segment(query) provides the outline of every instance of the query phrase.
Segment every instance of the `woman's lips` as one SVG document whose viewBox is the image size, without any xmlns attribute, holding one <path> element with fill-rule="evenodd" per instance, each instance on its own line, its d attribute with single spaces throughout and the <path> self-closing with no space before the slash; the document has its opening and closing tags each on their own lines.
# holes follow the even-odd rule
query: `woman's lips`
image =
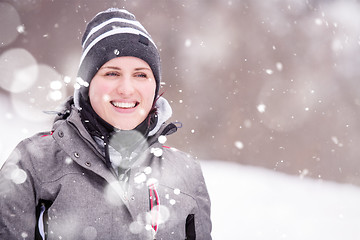
<svg viewBox="0 0 360 240">
<path fill-rule="evenodd" d="M 139 104 L 140 103 L 136 101 L 130 102 L 114 101 L 109 102 L 113 105 L 118 112 L 126 113 L 133 112 Z"/>
</svg>

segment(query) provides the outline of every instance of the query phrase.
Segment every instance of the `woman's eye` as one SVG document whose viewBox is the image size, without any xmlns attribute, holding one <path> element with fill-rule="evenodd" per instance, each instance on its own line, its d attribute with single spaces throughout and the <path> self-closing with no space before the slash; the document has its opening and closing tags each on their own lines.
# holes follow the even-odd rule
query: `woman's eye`
<svg viewBox="0 0 360 240">
<path fill-rule="evenodd" d="M 137 77 L 143 78 L 147 78 L 147 75 L 143 73 L 139 73 L 134 75 Z"/>
<path fill-rule="evenodd" d="M 104 75 L 109 76 L 118 76 L 119 74 L 115 72 L 108 72 Z"/>
</svg>

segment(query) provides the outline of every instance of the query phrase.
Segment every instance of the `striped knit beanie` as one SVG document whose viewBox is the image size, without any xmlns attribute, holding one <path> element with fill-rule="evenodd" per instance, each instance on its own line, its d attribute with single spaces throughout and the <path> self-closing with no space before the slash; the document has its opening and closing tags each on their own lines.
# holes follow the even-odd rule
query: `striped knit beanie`
<svg viewBox="0 0 360 240">
<path fill-rule="evenodd" d="M 94 76 L 103 64 L 114 58 L 124 56 L 131 56 L 139 58 L 148 63 L 152 71 L 155 78 L 156 84 L 155 99 L 158 94 L 160 83 L 160 56 L 156 46 L 150 35 L 146 30 L 136 19 L 134 15 L 123 9 L 111 8 L 107 10 L 99 13 L 88 23 L 82 39 L 82 54 L 78 71 L 77 86 L 75 90 L 74 98 L 75 106 L 79 107 L 79 98 L 83 98 L 88 102 L 88 96 L 89 84 Z"/>
</svg>

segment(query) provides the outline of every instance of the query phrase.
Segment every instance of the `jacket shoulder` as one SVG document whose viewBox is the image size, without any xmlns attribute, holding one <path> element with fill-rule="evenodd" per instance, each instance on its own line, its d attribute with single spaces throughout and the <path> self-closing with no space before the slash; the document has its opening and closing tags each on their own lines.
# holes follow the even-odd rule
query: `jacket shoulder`
<svg viewBox="0 0 360 240">
<path fill-rule="evenodd" d="M 189 154 L 180 150 L 173 148 L 163 148 L 163 154 L 162 159 L 164 166 L 167 170 L 162 173 L 166 174 L 168 182 L 171 183 L 174 179 L 178 184 L 180 179 L 185 187 L 186 191 L 191 195 L 198 191 L 194 189 L 198 184 L 202 185 L 204 180 L 201 168 L 199 161 Z M 174 176 L 178 176 L 175 179 Z"/>
<path fill-rule="evenodd" d="M 54 139 L 52 136 L 52 132 L 40 132 L 36 134 L 19 142 L 7 159 L 4 163 L 3 168 L 15 165 L 19 166 L 23 169 L 28 171 L 34 173 L 38 170 L 50 165 L 50 161 L 55 158 L 52 156 L 56 155 L 58 148 Z"/>
<path fill-rule="evenodd" d="M 41 132 L 37 133 L 30 137 L 23 140 L 19 143 L 15 149 L 19 149 L 28 153 L 35 156 L 39 157 L 38 155 L 42 152 L 50 152 L 54 150 L 54 146 L 56 143 L 53 137 L 52 138 L 53 132 L 54 131 L 48 131 L 46 132 Z"/>
<path fill-rule="evenodd" d="M 193 170 L 191 169 L 196 170 L 200 167 L 199 161 L 194 157 L 192 155 L 185 152 L 172 147 L 167 147 L 163 146 L 163 151 L 164 153 L 163 158 L 166 158 L 166 160 L 171 162 L 174 164 L 184 166 L 186 169 Z"/>
</svg>

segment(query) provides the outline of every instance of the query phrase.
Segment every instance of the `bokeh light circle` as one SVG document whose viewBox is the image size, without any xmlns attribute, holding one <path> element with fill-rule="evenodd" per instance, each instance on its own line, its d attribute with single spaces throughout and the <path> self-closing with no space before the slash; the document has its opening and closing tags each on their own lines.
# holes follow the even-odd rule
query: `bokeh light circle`
<svg viewBox="0 0 360 240">
<path fill-rule="evenodd" d="M 27 50 L 19 48 L 15 48 L 7 51 L 3 53 L 0 57 L 0 87 L 12 93 L 18 93 L 22 92 L 26 90 L 32 86 L 36 80 L 38 76 L 38 69 L 37 62 L 35 59 Z"/>
<path fill-rule="evenodd" d="M 40 64 L 38 67 L 38 77 L 35 82 L 27 91 L 19 93 L 12 93 L 11 98 L 13 107 L 16 113 L 23 118 L 31 121 L 35 121 L 39 122 L 46 121 L 53 119 L 55 115 L 48 115 L 43 112 L 46 111 L 58 111 L 62 103 L 66 97 L 66 91 L 65 86 L 62 82 L 61 75 L 54 69 L 47 65 Z M 55 85 L 63 87 L 54 89 L 54 82 L 58 82 Z"/>
<path fill-rule="evenodd" d="M 18 28 L 19 29 L 21 25 L 21 21 L 19 15 L 17 11 L 13 6 L 8 3 L 0 2 L 0 27 L 1 31 L 0 38 L 0 47 L 3 47 L 8 45 L 14 41 L 17 37 L 19 34 Z"/>
</svg>

